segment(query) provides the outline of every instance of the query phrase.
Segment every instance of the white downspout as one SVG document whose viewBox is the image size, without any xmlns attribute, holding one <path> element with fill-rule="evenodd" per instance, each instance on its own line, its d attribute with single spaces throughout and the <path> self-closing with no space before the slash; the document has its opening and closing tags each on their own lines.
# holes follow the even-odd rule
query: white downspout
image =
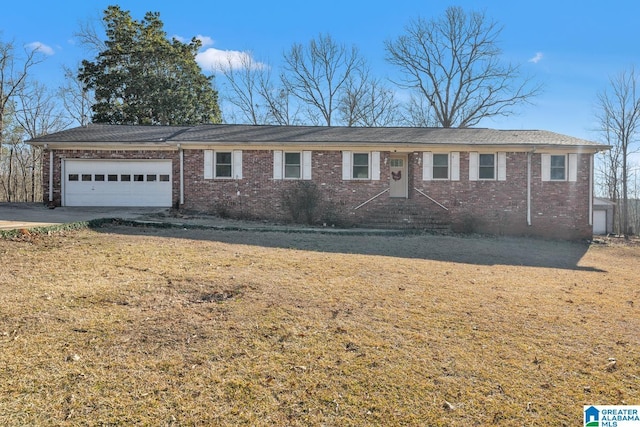
<svg viewBox="0 0 640 427">
<path fill-rule="evenodd" d="M 54 155 L 53 151 L 49 151 L 49 176 L 48 201 L 51 202 L 53 201 L 53 185 L 54 173 L 53 169 L 54 165 Z"/>
<path fill-rule="evenodd" d="M 180 205 L 184 205 L 184 153 L 179 143 L 178 146 L 179 151 L 180 173 L 180 197 L 180 202 L 179 200 Z"/>
<path fill-rule="evenodd" d="M 532 157 L 532 152 L 528 152 L 527 155 L 527 225 L 530 226 L 532 225 L 531 212 L 531 187 L 532 173 L 531 169 Z"/>
<path fill-rule="evenodd" d="M 588 215 L 589 221 L 589 225 L 593 228 L 593 199 L 594 185 L 593 181 L 594 177 L 593 178 L 594 172 L 594 160 L 595 154 L 591 154 L 590 159 L 589 183 L 589 211 Z"/>
</svg>

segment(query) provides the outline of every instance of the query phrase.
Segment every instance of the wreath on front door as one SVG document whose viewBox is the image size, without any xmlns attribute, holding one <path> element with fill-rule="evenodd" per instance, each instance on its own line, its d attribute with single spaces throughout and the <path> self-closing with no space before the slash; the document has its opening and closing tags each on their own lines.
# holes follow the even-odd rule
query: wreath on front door
<svg viewBox="0 0 640 427">
<path fill-rule="evenodd" d="M 395 181 L 397 181 L 401 179 L 401 171 L 395 172 L 392 171 L 391 173 L 392 177 Z"/>
</svg>

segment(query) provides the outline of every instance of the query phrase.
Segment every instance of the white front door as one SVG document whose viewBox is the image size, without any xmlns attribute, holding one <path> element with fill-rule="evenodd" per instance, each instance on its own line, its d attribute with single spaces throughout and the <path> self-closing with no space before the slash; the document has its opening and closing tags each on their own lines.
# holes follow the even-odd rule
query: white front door
<svg viewBox="0 0 640 427">
<path fill-rule="evenodd" d="M 407 197 L 407 156 L 393 155 L 390 158 L 390 197 L 405 198 Z"/>
<path fill-rule="evenodd" d="M 63 162 L 62 168 L 63 178 L 63 206 L 107 206 L 140 207 L 146 206 L 155 207 L 172 207 L 172 160 L 92 160 L 68 159 Z"/>
</svg>

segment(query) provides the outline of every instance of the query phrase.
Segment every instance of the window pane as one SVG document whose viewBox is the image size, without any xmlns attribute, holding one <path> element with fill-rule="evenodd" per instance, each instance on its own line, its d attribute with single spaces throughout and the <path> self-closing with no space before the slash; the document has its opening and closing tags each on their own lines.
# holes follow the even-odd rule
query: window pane
<svg viewBox="0 0 640 427">
<path fill-rule="evenodd" d="M 353 165 L 356 166 L 368 166 L 368 154 L 366 153 L 355 153 L 357 154 L 353 154 Z"/>
<path fill-rule="evenodd" d="M 434 154 L 433 157 L 433 165 L 436 166 L 448 166 L 448 154 Z"/>
<path fill-rule="evenodd" d="M 121 177 L 121 181 L 123 182 L 127 182 L 131 181 L 131 175 L 127 174 L 122 174 Z"/>
<path fill-rule="evenodd" d="M 285 165 L 300 165 L 300 153 L 285 153 Z"/>
<path fill-rule="evenodd" d="M 479 154 L 479 179 L 495 179 L 495 158 L 494 154 Z"/>
<path fill-rule="evenodd" d="M 494 165 L 495 156 L 492 154 L 480 154 L 479 157 L 479 162 L 480 166 L 489 166 L 493 167 Z"/>
<path fill-rule="evenodd" d="M 70 181 L 78 181 L 79 179 L 79 175 L 77 174 L 69 174 L 68 179 Z"/>
<path fill-rule="evenodd" d="M 564 169 L 556 168 L 552 168 L 550 172 L 550 178 L 553 180 L 565 180 L 565 178 Z"/>
<path fill-rule="evenodd" d="M 144 175 L 140 174 L 134 174 L 133 176 L 134 178 L 132 179 L 136 182 L 143 182 L 144 180 Z"/>
<path fill-rule="evenodd" d="M 434 166 L 433 169 L 433 179 L 448 179 L 448 168 L 446 167 Z"/>
<path fill-rule="evenodd" d="M 231 152 L 216 152 L 216 163 L 219 164 L 226 164 L 230 165 L 232 162 L 232 156 Z"/>
<path fill-rule="evenodd" d="M 82 181 L 92 181 L 92 175 L 90 174 L 82 174 Z"/>
<path fill-rule="evenodd" d="M 301 169 L 300 160 L 301 156 L 300 153 L 285 153 L 284 156 L 285 165 L 284 172 L 284 178 L 300 178 L 301 174 Z"/>
<path fill-rule="evenodd" d="M 96 181 L 104 181 L 105 179 L 105 175 L 103 174 L 95 174 L 94 179 Z"/>
<path fill-rule="evenodd" d="M 298 165 L 289 165 L 285 166 L 285 178 L 300 178 L 300 166 Z"/>
<path fill-rule="evenodd" d="M 215 177 L 219 177 L 228 178 L 232 177 L 232 152 L 216 152 L 215 154 L 216 158 Z"/>
<path fill-rule="evenodd" d="M 153 174 L 148 174 L 147 177 L 147 182 L 153 182 L 157 180 L 157 175 Z"/>
<path fill-rule="evenodd" d="M 353 166 L 352 170 L 354 179 L 369 179 L 369 153 L 353 153 Z"/>
<path fill-rule="evenodd" d="M 118 178 L 117 180 L 117 175 L 115 174 L 109 174 L 108 177 L 108 181 L 111 182 L 117 182 Z"/>
<path fill-rule="evenodd" d="M 167 174 L 161 174 L 159 178 L 160 181 L 163 182 L 169 182 L 170 180 L 170 176 Z"/>
<path fill-rule="evenodd" d="M 393 167 L 403 167 L 403 159 L 390 159 L 390 166 Z"/>
<path fill-rule="evenodd" d="M 565 180 L 565 155 L 552 155 L 550 159 L 550 176 L 551 180 Z"/>
<path fill-rule="evenodd" d="M 369 177 L 368 174 L 368 166 L 354 166 L 353 169 L 353 178 L 360 179 L 366 179 Z"/>
<path fill-rule="evenodd" d="M 448 164 L 448 154 L 433 154 L 433 179 L 449 179 L 448 169 L 449 171 Z"/>
<path fill-rule="evenodd" d="M 232 175 L 231 169 L 231 165 L 223 164 L 217 164 L 216 167 L 216 172 L 215 176 L 218 177 L 231 177 Z"/>
<path fill-rule="evenodd" d="M 494 172 L 493 168 L 490 168 L 486 167 L 484 168 L 480 168 L 479 173 L 479 178 L 482 179 L 494 179 Z"/>
</svg>

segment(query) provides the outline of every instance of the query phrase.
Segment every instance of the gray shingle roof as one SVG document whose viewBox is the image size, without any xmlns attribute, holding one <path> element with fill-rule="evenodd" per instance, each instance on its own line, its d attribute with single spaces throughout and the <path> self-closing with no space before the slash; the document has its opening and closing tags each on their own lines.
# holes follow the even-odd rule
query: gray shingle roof
<svg viewBox="0 0 640 427">
<path fill-rule="evenodd" d="M 163 126 L 140 126 L 92 124 L 85 127 L 79 127 L 35 138 L 27 142 L 35 145 L 81 144 L 96 145 L 113 143 L 136 144 L 164 144 L 191 143 L 210 144 L 237 143 L 263 145 L 268 144 L 325 144 L 329 145 L 350 144 L 444 144 L 485 145 L 548 145 L 601 148 L 608 148 L 595 142 L 543 130 L 500 130 L 481 128 L 425 128 L 395 127 L 375 128 L 353 127 L 281 126 L 229 125 Z"/>
</svg>

